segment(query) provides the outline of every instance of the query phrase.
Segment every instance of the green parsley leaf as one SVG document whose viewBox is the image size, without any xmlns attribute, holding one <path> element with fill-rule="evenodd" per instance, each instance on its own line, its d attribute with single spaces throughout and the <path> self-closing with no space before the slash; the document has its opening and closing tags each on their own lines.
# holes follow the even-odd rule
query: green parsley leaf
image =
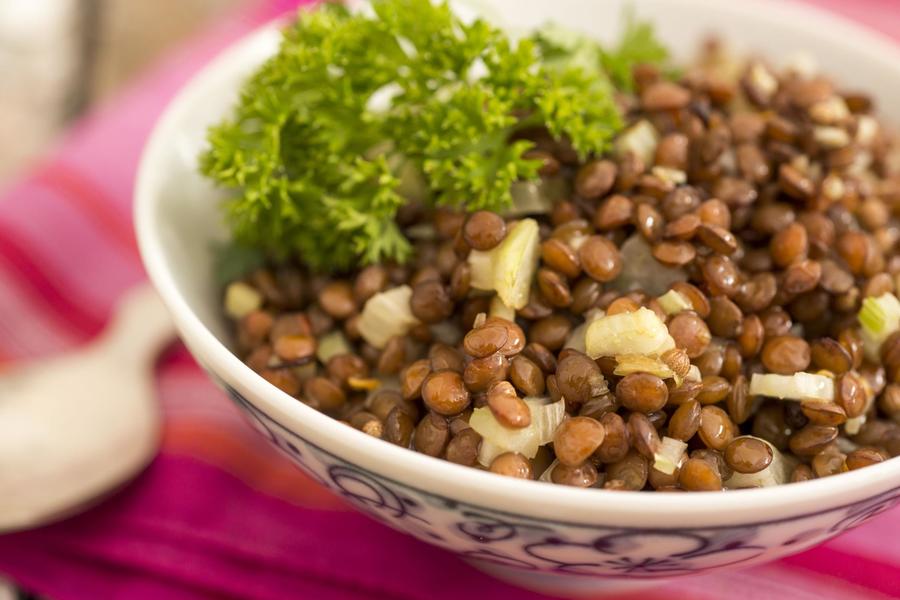
<svg viewBox="0 0 900 600">
<path fill-rule="evenodd" d="M 460 208 L 501 210 L 511 204 L 510 184 L 536 178 L 539 162 L 522 157 L 532 142 L 511 139 L 519 129 L 541 125 L 558 138 L 567 138 L 582 157 L 603 152 L 621 126 L 609 80 L 599 68 L 590 68 L 574 49 L 555 48 L 553 57 L 539 38 L 512 42 L 505 33 L 480 20 L 463 24 L 446 5 L 423 0 L 373 0 L 373 14 L 353 13 L 340 4 L 325 4 L 313 11 L 301 11 L 296 22 L 285 30 L 280 50 L 247 81 L 232 115 L 209 129 L 208 147 L 199 160 L 202 173 L 233 193 L 224 210 L 236 241 L 276 259 L 297 258 L 317 270 L 329 271 L 388 260 L 405 261 L 412 249 L 394 219 L 409 189 L 428 188 L 415 199 Z M 594 44 L 594 65 L 599 65 L 600 49 Z M 632 57 L 640 54 L 630 49 L 618 53 Z"/>
</svg>

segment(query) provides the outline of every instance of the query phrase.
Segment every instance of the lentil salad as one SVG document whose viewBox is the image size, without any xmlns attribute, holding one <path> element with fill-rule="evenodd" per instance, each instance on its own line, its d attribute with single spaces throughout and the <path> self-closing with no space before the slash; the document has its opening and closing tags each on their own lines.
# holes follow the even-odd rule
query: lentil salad
<svg viewBox="0 0 900 600">
<path fill-rule="evenodd" d="M 510 476 L 566 485 L 617 490 L 706 491 L 775 485 L 829 476 L 875 464 L 900 454 L 900 304 L 898 300 L 900 171 L 893 141 L 864 94 L 845 91 L 825 76 L 798 68 L 775 69 L 761 59 L 734 60 L 718 43 L 708 43 L 695 63 L 676 76 L 660 60 L 634 61 L 613 94 L 622 122 L 608 142 L 587 153 L 545 124 L 517 126 L 503 143 L 524 142 L 522 156 L 538 165 L 533 178 L 524 173 L 509 183 L 512 203 L 487 210 L 408 197 L 391 218 L 411 250 L 408 255 L 327 271 L 306 264 L 302 252 L 274 259 L 228 283 L 222 302 L 235 324 L 238 351 L 247 364 L 279 389 L 371 436 L 445 460 Z"/>
</svg>

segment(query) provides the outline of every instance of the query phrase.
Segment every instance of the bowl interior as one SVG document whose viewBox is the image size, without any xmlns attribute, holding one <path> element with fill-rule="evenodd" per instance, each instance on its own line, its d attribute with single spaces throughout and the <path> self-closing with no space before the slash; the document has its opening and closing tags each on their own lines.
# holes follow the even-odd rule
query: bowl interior
<svg viewBox="0 0 900 600">
<path fill-rule="evenodd" d="M 208 125 L 222 117 L 234 103 L 241 80 L 277 48 L 280 33 L 272 25 L 239 42 L 194 79 L 170 107 L 148 145 L 138 176 L 136 215 L 139 240 L 147 268 L 194 354 L 218 353 L 222 357 L 228 337 L 213 276 L 211 247 L 215 241 L 227 238 L 218 207 L 220 196 L 197 172 L 197 161 Z M 799 52 L 814 56 L 819 65 L 849 88 L 871 91 L 883 116 L 900 123 L 900 52 L 891 42 L 835 18 L 794 4 L 758 2 L 725 3 L 714 0 L 630 0 L 624 1 L 554 0 L 551 11 L 543 0 L 479 0 L 478 5 L 488 18 L 515 31 L 533 28 L 549 19 L 606 40 L 615 39 L 625 5 L 632 5 L 640 16 L 654 21 L 660 35 L 680 59 L 689 57 L 705 34 L 715 32 L 739 50 L 751 50 L 780 63 Z M 463 476 L 462 469 L 402 450 L 338 430 L 339 425 L 303 406 L 272 389 L 246 368 L 239 377 L 260 380 L 249 383 L 292 426 L 302 420 L 316 424 L 324 436 L 330 435 L 365 463 L 380 458 L 405 464 L 407 472 L 429 464 L 428 470 L 449 481 L 464 478 L 475 488 L 491 476 L 475 471 Z M 886 489 L 900 480 L 900 461 L 895 460 L 857 473 L 792 486 L 787 490 L 747 490 L 727 495 L 755 499 L 748 504 L 775 508 L 784 500 L 792 499 L 797 509 L 820 502 L 820 494 L 844 494 L 847 501 Z M 707 495 L 701 500 L 668 497 L 671 510 L 695 515 L 704 507 L 721 511 L 721 519 L 727 519 L 728 504 Z M 541 489 L 540 496 L 572 507 L 577 513 L 592 519 L 584 490 Z M 483 495 L 487 503 L 496 492 L 496 500 L 517 498 L 520 482 L 491 480 L 491 490 Z M 621 510 L 634 516 L 660 499 L 633 498 Z M 456 2 L 462 12 L 472 12 L 470 1 Z M 241 364 L 229 356 L 228 368 L 241 369 Z M 535 512 L 551 512 L 546 508 L 532 507 Z M 586 494 L 607 494 L 589 489 Z"/>
</svg>

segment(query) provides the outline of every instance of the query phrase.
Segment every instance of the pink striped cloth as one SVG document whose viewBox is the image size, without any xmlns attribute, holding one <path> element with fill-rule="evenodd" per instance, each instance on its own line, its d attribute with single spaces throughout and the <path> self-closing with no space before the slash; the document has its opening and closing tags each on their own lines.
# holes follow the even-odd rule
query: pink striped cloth
<svg viewBox="0 0 900 600">
<path fill-rule="evenodd" d="M 264 443 L 179 345 L 165 356 L 158 369 L 158 392 L 166 414 L 165 438 L 160 456 L 133 484 L 95 509 L 60 524 L 0 538 L 0 571 L 25 587 L 57 599 L 189 599 L 208 598 L 354 600 L 366 598 L 448 600 L 466 595 L 501 600 L 542 598 L 491 579 L 447 553 L 404 536 L 358 514 L 303 476 Z M 167 60 L 118 99 L 78 125 L 47 160 L 0 199 L 0 364 L 43 356 L 82 344 L 101 329 L 121 291 L 144 279 L 131 229 L 131 190 L 139 152 L 156 117 L 181 84 L 222 47 L 255 26 L 295 5 L 296 1 L 270 1 L 252 5 L 220 23 Z M 900 508 L 823 546 L 784 560 L 749 570 L 682 579 L 640 595 L 648 599 L 789 598 L 870 600 L 900 596 L 900 515 Z M 900 38 L 900 15 L 895 0 L 860 0 L 855 3 L 819 1 Z"/>
</svg>

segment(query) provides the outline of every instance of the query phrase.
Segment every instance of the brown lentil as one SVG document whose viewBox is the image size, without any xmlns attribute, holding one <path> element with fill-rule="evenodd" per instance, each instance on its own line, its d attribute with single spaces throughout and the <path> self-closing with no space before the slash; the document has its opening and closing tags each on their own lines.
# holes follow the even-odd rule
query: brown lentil
<svg viewBox="0 0 900 600">
<path fill-rule="evenodd" d="M 466 428 L 453 435 L 448 444 L 445 452 L 445 456 L 448 461 L 467 466 L 472 466 L 476 463 L 480 444 L 482 438 L 476 431 L 470 428 Z"/>
<path fill-rule="evenodd" d="M 507 376 L 509 368 L 509 363 L 508 359 L 498 352 L 488 356 L 470 361 L 466 366 L 463 372 L 463 379 L 466 387 L 473 392 L 486 392 L 493 383 L 504 380 Z"/>
<path fill-rule="evenodd" d="M 550 350 L 559 350 L 564 344 L 572 328 L 572 324 L 565 314 L 555 313 L 533 323 L 529 331 L 529 340 L 541 344 Z"/>
<path fill-rule="evenodd" d="M 425 454 L 436 457 L 440 456 L 447 444 L 450 434 L 449 426 L 447 420 L 442 416 L 429 411 L 416 427 L 413 442 L 416 450 Z"/>
<path fill-rule="evenodd" d="M 576 278 L 581 272 L 581 265 L 577 253 L 568 245 L 564 242 L 554 237 L 543 242 L 541 246 L 541 258 L 544 263 L 569 278 Z"/>
<path fill-rule="evenodd" d="M 768 467 L 772 462 L 774 455 L 770 446 L 759 439 L 749 436 L 742 436 L 734 439 L 730 442 L 724 452 L 725 459 L 729 467 L 740 473 L 756 473 Z"/>
<path fill-rule="evenodd" d="M 676 315 L 667 325 L 670 334 L 674 340 L 677 347 L 684 349 L 690 358 L 697 358 L 706 350 L 711 340 L 711 334 L 706 322 L 693 312 L 685 311 Z"/>
<path fill-rule="evenodd" d="M 599 447 L 594 451 L 594 457 L 601 462 L 606 463 L 612 463 L 622 460 L 626 455 L 630 447 L 630 442 L 628 430 L 624 420 L 616 412 L 607 412 L 600 417 L 599 422 L 603 426 L 605 433 L 604 439 Z"/>
<path fill-rule="evenodd" d="M 545 380 L 544 373 L 539 366 L 525 355 L 517 355 L 510 362 L 509 378 L 513 385 L 525 396 L 540 396 L 544 393 L 545 387 Z"/>
<path fill-rule="evenodd" d="M 345 319 L 358 310 L 351 285 L 347 281 L 338 280 L 326 284 L 319 294 L 319 305 L 327 314 L 336 319 Z"/>
<path fill-rule="evenodd" d="M 446 319 L 453 313 L 454 305 L 447 289 L 440 280 L 428 280 L 415 285 L 410 301 L 410 308 L 414 316 L 425 323 L 436 323 Z"/>
<path fill-rule="evenodd" d="M 607 282 L 613 280 L 621 273 L 623 265 L 621 256 L 617 247 L 609 240 L 601 236 L 595 235 L 585 240 L 579 249 L 579 257 L 582 267 L 587 275 L 599 282 Z"/>
<path fill-rule="evenodd" d="M 557 458 L 562 464 L 574 467 L 579 465 L 586 461 L 603 442 L 605 435 L 605 429 L 599 421 L 589 417 L 578 416 L 567 419 L 557 428 L 553 438 L 553 447 Z"/>
<path fill-rule="evenodd" d="M 695 400 L 689 400 L 678 406 L 670 418 L 668 425 L 668 436 L 686 442 L 696 434 L 700 426 L 701 406 L 699 402 Z"/>
<path fill-rule="evenodd" d="M 550 476 L 552 482 L 556 484 L 585 488 L 592 487 L 597 483 L 599 476 L 596 467 L 589 461 L 577 466 L 570 466 L 559 463 L 553 469 Z"/>
<path fill-rule="evenodd" d="M 497 246 L 506 237 L 506 224 L 501 216 L 493 212 L 481 210 L 471 214 L 466 221 L 462 229 L 465 242 L 473 249 L 483 251 L 489 250 Z"/>
<path fill-rule="evenodd" d="M 775 373 L 790 375 L 807 368 L 811 359 L 811 352 L 809 344 L 802 338 L 791 335 L 779 335 L 766 340 L 760 356 L 763 363 L 768 370 Z"/>
<path fill-rule="evenodd" d="M 731 421 L 727 413 L 719 407 L 713 406 L 705 406 L 701 409 L 700 424 L 698 434 L 706 446 L 712 449 L 721 451 L 725 449 L 732 440 L 734 436 L 735 426 Z"/>
<path fill-rule="evenodd" d="M 643 456 L 650 460 L 652 460 L 661 443 L 659 436 L 653 424 L 645 414 L 638 412 L 631 412 L 628 418 L 627 423 L 628 430 L 631 438 L 633 447 Z"/>
<path fill-rule="evenodd" d="M 722 489 L 722 480 L 720 475 L 715 466 L 705 460 L 697 458 L 690 458 L 682 464 L 679 476 L 679 485 L 685 489 L 691 491 L 717 491 Z"/>
<path fill-rule="evenodd" d="M 846 467 L 850 470 L 854 470 L 882 462 L 887 458 L 877 449 L 869 447 L 864 447 L 851 451 L 846 457 Z"/>
<path fill-rule="evenodd" d="M 512 428 L 521 428 L 528 427 L 531 423 L 531 414 L 528 406 L 517 394 L 512 384 L 506 381 L 499 381 L 491 385 L 487 395 L 487 403 L 493 415 L 502 425 Z"/>
<path fill-rule="evenodd" d="M 637 491 L 643 489 L 647 482 L 649 466 L 648 461 L 645 457 L 633 450 L 620 460 L 607 465 L 606 470 L 607 477 L 603 488 L 610 489 L 616 489 Z"/>
<path fill-rule="evenodd" d="M 618 382 L 615 389 L 615 394 L 618 401 L 627 409 L 647 413 L 659 410 L 664 407 L 668 399 L 668 390 L 662 379 L 655 375 L 640 372 L 627 375 Z"/>
<path fill-rule="evenodd" d="M 789 442 L 790 450 L 799 456 L 806 457 L 816 455 L 837 437 L 838 431 L 837 427 L 816 425 L 808 425 L 792 435 Z"/>
<path fill-rule="evenodd" d="M 534 474 L 531 462 L 524 456 L 520 454 L 512 452 L 507 452 L 498 456 L 492 461 L 489 469 L 492 473 L 522 479 L 534 479 Z"/>
</svg>

